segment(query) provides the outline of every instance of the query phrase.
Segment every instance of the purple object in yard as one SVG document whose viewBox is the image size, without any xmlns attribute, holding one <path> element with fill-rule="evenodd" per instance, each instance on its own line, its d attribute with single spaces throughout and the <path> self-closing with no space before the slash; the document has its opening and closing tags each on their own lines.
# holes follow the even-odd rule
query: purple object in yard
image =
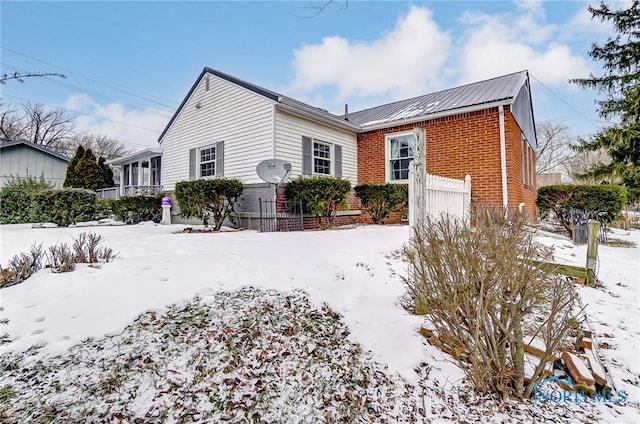
<svg viewBox="0 0 640 424">
<path fill-rule="evenodd" d="M 161 199 L 161 205 L 171 205 L 172 203 L 171 197 L 166 196 Z"/>
</svg>

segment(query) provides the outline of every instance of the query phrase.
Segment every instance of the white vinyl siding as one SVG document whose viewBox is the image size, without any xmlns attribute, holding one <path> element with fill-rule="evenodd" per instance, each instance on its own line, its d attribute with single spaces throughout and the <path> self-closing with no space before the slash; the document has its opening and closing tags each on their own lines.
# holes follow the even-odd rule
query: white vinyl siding
<svg viewBox="0 0 640 424">
<path fill-rule="evenodd" d="M 23 145 L 17 145 L 3 148 L 0 152 L 0 187 L 4 186 L 5 182 L 11 179 L 11 177 L 24 177 L 31 176 L 37 179 L 43 176 L 45 180 L 53 184 L 58 188 L 62 188 L 66 174 L 67 161 L 61 159 L 36 149 Z"/>
<path fill-rule="evenodd" d="M 214 75 L 208 73 L 200 82 L 163 138 L 161 144 L 163 155 L 162 183 L 165 190 L 173 190 L 176 182 L 189 179 L 189 149 L 206 147 L 224 140 L 224 170 L 216 170 L 216 174 L 231 178 L 239 178 L 244 184 L 261 182 L 254 169 L 261 160 L 273 158 L 273 101 Z M 207 77 L 209 89 L 206 89 Z"/>
<path fill-rule="evenodd" d="M 302 163 L 302 137 L 310 137 L 315 141 L 333 146 L 331 160 L 334 161 L 336 145 L 341 145 L 342 177 L 348 179 L 353 185 L 357 184 L 357 139 L 355 133 L 330 127 L 280 110 L 276 110 L 275 123 L 275 158 L 286 160 L 292 164 L 292 171 L 291 178 L 295 178 L 303 174 Z M 332 162 L 332 175 L 335 164 Z"/>
</svg>

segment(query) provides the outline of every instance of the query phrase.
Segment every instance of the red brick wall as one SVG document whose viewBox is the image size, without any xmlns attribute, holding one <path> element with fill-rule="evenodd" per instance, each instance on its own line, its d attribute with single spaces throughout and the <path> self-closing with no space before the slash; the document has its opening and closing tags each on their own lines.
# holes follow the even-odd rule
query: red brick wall
<svg viewBox="0 0 640 424">
<path fill-rule="evenodd" d="M 465 113 L 389 128 L 366 132 L 358 135 L 358 183 L 384 183 L 386 178 L 385 171 L 385 135 L 397 132 L 408 131 L 416 127 L 425 127 L 427 140 L 426 159 L 427 172 L 451 178 L 463 179 L 467 173 L 471 175 L 472 195 L 478 202 L 502 204 L 502 184 L 500 154 L 500 129 L 498 107 Z M 534 171 L 533 184 L 527 187 L 523 185 L 521 176 L 520 143 L 520 129 L 510 113 L 509 108 L 505 107 L 505 127 L 507 157 L 509 208 L 517 208 L 520 202 L 524 202 L 527 210 L 535 213 L 535 175 Z"/>
<path fill-rule="evenodd" d="M 508 107 L 505 108 L 506 136 L 507 170 L 507 182 L 509 203 L 509 207 L 517 209 L 520 203 L 524 203 L 524 210 L 531 216 L 535 216 L 537 212 L 537 208 L 535 204 L 537 193 L 536 187 L 535 158 L 535 153 L 527 141 L 524 144 L 525 148 L 524 163 L 524 183 L 522 172 L 522 153 L 521 130 L 510 112 Z"/>
</svg>

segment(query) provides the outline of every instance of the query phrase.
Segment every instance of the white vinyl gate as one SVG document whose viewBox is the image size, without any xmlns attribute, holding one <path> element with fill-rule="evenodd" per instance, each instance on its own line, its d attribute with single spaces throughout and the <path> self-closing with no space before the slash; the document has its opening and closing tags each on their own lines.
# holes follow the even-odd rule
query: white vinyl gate
<svg viewBox="0 0 640 424">
<path fill-rule="evenodd" d="M 424 164 L 426 141 L 424 129 L 419 128 L 414 130 L 414 159 L 410 167 L 409 180 L 409 224 L 412 228 L 420 223 L 426 215 L 436 218 L 443 214 L 449 214 L 460 219 L 468 219 L 471 205 L 471 177 L 467 174 L 464 180 L 448 178 L 426 173 Z"/>
</svg>

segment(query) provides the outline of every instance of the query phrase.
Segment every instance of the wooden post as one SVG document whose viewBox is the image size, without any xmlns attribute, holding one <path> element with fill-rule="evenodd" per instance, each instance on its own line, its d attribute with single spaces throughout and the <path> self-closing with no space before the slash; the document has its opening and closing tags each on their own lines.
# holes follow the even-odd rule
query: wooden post
<svg viewBox="0 0 640 424">
<path fill-rule="evenodd" d="M 598 252 L 598 239 L 600 231 L 600 222 L 593 220 L 588 222 L 588 234 L 587 257 L 586 263 L 587 273 L 587 285 L 591 286 L 595 286 L 596 278 L 595 273 L 597 268 Z"/>
</svg>

